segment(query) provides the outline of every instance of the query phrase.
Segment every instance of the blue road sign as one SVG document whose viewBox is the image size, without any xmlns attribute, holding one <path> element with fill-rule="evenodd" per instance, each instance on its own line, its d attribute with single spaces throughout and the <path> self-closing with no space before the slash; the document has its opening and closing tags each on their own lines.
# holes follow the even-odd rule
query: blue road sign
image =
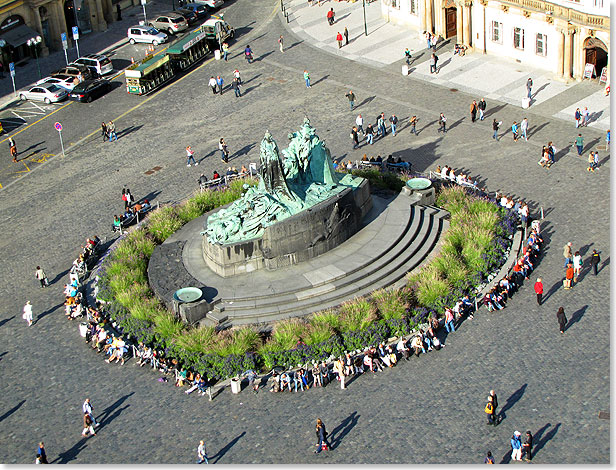
<svg viewBox="0 0 616 470">
<path fill-rule="evenodd" d="M 73 26 L 72 29 L 73 38 L 74 40 L 78 40 L 79 38 L 79 33 L 78 28 L 77 26 Z"/>
</svg>

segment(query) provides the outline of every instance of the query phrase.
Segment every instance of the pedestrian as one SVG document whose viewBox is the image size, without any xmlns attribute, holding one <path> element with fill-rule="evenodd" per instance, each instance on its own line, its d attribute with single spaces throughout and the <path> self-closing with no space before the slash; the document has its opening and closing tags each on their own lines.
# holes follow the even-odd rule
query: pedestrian
<svg viewBox="0 0 616 470">
<path fill-rule="evenodd" d="M 338 47 L 341 48 L 342 46 L 343 37 L 341 33 L 339 31 L 336 36 L 336 40 L 338 43 Z"/>
<path fill-rule="evenodd" d="M 219 77 L 221 76 L 219 74 L 216 78 L 216 82 L 218 89 L 218 91 L 222 96 L 224 87 L 224 82 L 223 78 Z"/>
<path fill-rule="evenodd" d="M 366 128 L 366 132 L 365 134 L 367 143 L 373 145 L 374 131 L 372 124 L 368 124 Z"/>
<path fill-rule="evenodd" d="M 106 123 L 103 121 L 101 125 L 101 135 L 104 143 L 108 138 L 108 131 Z"/>
<path fill-rule="evenodd" d="M 354 126 L 352 129 L 350 136 L 353 142 L 353 149 L 357 149 L 359 146 L 359 140 L 358 136 L 357 127 Z"/>
<path fill-rule="evenodd" d="M 525 116 L 520 124 L 521 134 L 524 138 L 526 142 L 528 139 L 527 135 L 528 127 L 528 120 Z"/>
<path fill-rule="evenodd" d="M 384 112 L 382 112 L 377 118 L 377 130 L 381 138 L 385 137 L 387 133 L 387 129 L 386 128 Z"/>
<path fill-rule="evenodd" d="M 363 118 L 361 114 L 357 114 L 359 115 L 356 118 L 356 125 L 358 132 L 362 132 L 363 135 L 365 135 L 365 132 L 363 128 Z"/>
<path fill-rule="evenodd" d="M 209 464 L 208 460 L 206 447 L 204 441 L 202 440 L 201 439 L 197 450 L 198 459 L 197 464 L 203 464 L 201 463 Z"/>
<path fill-rule="evenodd" d="M 328 23 L 330 26 L 334 24 L 335 19 L 335 15 L 333 7 L 327 12 L 327 15 L 326 15 Z"/>
<path fill-rule="evenodd" d="M 498 399 L 496 394 L 494 390 L 490 390 L 489 397 L 491 397 L 493 406 L 493 412 L 492 423 L 495 427 L 496 426 L 500 423 L 499 418 L 497 411 L 498 405 Z"/>
<path fill-rule="evenodd" d="M 416 129 L 417 119 L 416 115 L 413 115 L 410 119 L 409 124 L 410 122 L 411 129 L 411 133 L 417 135 Z"/>
<path fill-rule="evenodd" d="M 515 460 L 520 461 L 522 460 L 521 456 L 522 448 L 521 437 L 520 439 L 521 434 L 519 431 L 515 431 L 510 441 L 512 449 L 511 459 Z"/>
<path fill-rule="evenodd" d="M 334 370 L 338 375 L 338 380 L 340 381 L 340 385 L 342 390 L 346 389 L 345 384 L 345 369 L 343 357 L 341 357 L 334 361 Z"/>
<path fill-rule="evenodd" d="M 412 58 L 411 53 L 407 47 L 405 50 L 405 54 L 406 64 L 409 66 Z"/>
<path fill-rule="evenodd" d="M 2 62 L 0 62 L 0 79 L 3 79 L 4 77 L 4 66 Z"/>
<path fill-rule="evenodd" d="M 126 208 L 130 208 L 133 202 L 134 202 L 134 198 L 131 193 L 130 191 L 131 190 L 127 188 L 125 193 L 126 199 L 126 204 L 127 204 Z"/>
<path fill-rule="evenodd" d="M 49 462 L 47 461 L 46 452 L 44 446 L 44 442 L 40 441 L 37 451 L 37 456 L 39 459 L 41 464 L 48 464 Z"/>
<path fill-rule="evenodd" d="M 12 137 L 9 137 L 8 143 L 9 145 L 10 154 L 12 158 L 12 162 L 17 162 L 17 149 L 16 144 Z"/>
<path fill-rule="evenodd" d="M 598 274 L 598 266 L 600 262 L 601 258 L 600 257 L 600 253 L 595 249 L 593 249 L 593 252 L 591 256 L 591 260 L 590 262 L 592 267 L 593 273 L 596 277 Z"/>
<path fill-rule="evenodd" d="M 493 457 L 491 451 L 488 451 L 487 454 L 486 458 L 484 460 L 484 464 L 495 464 L 494 458 Z"/>
<path fill-rule="evenodd" d="M 579 128 L 580 126 L 581 119 L 582 115 L 580 109 L 581 108 L 576 108 L 574 115 L 574 116 L 576 123 L 576 128 Z"/>
<path fill-rule="evenodd" d="M 428 30 L 426 33 L 427 48 L 430 49 L 431 45 L 431 34 Z"/>
<path fill-rule="evenodd" d="M 531 99 L 532 93 L 533 79 L 529 77 L 526 83 L 527 93 L 527 98 L 530 99 Z"/>
<path fill-rule="evenodd" d="M 583 263 L 582 258 L 579 251 L 576 251 L 573 257 L 574 278 L 574 282 L 577 282 L 578 278 L 579 274 L 580 276 L 581 268 Z"/>
<path fill-rule="evenodd" d="M 327 450 L 331 447 L 327 439 L 328 434 L 326 430 L 325 426 L 321 419 L 319 418 L 316 425 L 316 434 L 318 441 L 317 448 L 313 453 L 319 453 L 323 450 Z"/>
<path fill-rule="evenodd" d="M 83 419 L 83 427 L 82 436 L 87 436 L 88 430 L 92 436 L 96 436 L 93 425 L 93 421 L 90 415 L 86 412 L 84 412 Z"/>
<path fill-rule="evenodd" d="M 443 133 L 446 133 L 446 118 L 443 113 L 440 113 L 439 120 L 438 119 L 439 127 L 438 131 L 443 131 Z"/>
<path fill-rule="evenodd" d="M 253 52 L 248 44 L 244 50 L 245 58 L 248 63 L 252 63 L 253 59 Z"/>
<path fill-rule="evenodd" d="M 119 3 L 116 4 L 117 21 L 121 21 L 122 20 L 121 11 L 121 7 Z"/>
<path fill-rule="evenodd" d="M 93 414 L 93 407 L 89 398 L 86 398 L 82 406 L 82 411 L 90 416 L 91 419 L 94 426 L 98 427 L 100 423 L 97 423 Z"/>
<path fill-rule="evenodd" d="M 310 81 L 310 79 L 309 74 L 307 70 L 304 70 L 303 76 L 304 76 L 305 83 L 307 88 L 311 88 Z"/>
<path fill-rule="evenodd" d="M 33 319 L 32 307 L 31 302 L 28 300 L 23 308 L 23 313 L 22 317 L 28 324 L 28 326 L 32 326 L 33 322 L 32 317 Z"/>
<path fill-rule="evenodd" d="M 41 285 L 41 288 L 45 288 L 49 285 L 47 277 L 43 270 L 40 266 L 36 266 L 35 276 L 39 281 Z"/>
<path fill-rule="evenodd" d="M 524 442 L 523 447 L 525 454 L 524 460 L 529 461 L 529 463 L 532 459 L 532 453 L 533 437 L 530 430 L 529 429 L 526 433 Z"/>
<path fill-rule="evenodd" d="M 502 121 L 498 122 L 495 118 L 493 121 L 493 139 L 497 140 L 498 142 L 498 132 L 499 128 L 502 123 Z"/>
<path fill-rule="evenodd" d="M 562 335 L 564 333 L 567 322 L 567 320 L 564 309 L 562 306 L 558 308 L 557 315 L 557 319 L 559 324 L 559 328 Z"/>
<path fill-rule="evenodd" d="M 436 72 L 437 57 L 435 53 L 432 53 L 429 60 L 430 70 L 430 72 L 431 74 Z"/>
<path fill-rule="evenodd" d="M 494 423 L 494 411 L 493 400 L 492 396 L 488 396 L 488 401 L 484 409 L 485 414 L 486 412 L 487 418 L 487 425 L 493 425 Z"/>
<path fill-rule="evenodd" d="M 229 153 L 227 145 L 224 139 L 225 138 L 221 138 L 219 142 L 219 149 L 221 153 L 221 161 L 224 163 L 228 163 L 228 159 Z"/>
<path fill-rule="evenodd" d="M 237 78 L 234 78 L 232 82 L 232 87 L 235 93 L 236 98 L 237 97 L 241 97 L 240 83 L 239 82 Z"/>
<path fill-rule="evenodd" d="M 345 45 L 348 45 L 349 43 L 349 38 L 348 40 L 349 34 L 347 27 L 345 26 L 343 34 L 345 39 Z"/>
<path fill-rule="evenodd" d="M 216 95 L 217 85 L 216 80 L 213 75 L 211 77 L 208 83 L 211 88 L 214 95 Z"/>
<path fill-rule="evenodd" d="M 186 147 L 187 167 L 191 167 L 191 161 L 196 167 L 199 163 L 195 160 L 194 155 L 194 151 L 191 147 L 190 145 Z"/>
<path fill-rule="evenodd" d="M 284 48 L 283 44 L 284 40 L 283 39 L 283 35 L 280 35 L 279 40 L 278 38 L 279 48 L 281 53 L 284 53 Z"/>
<path fill-rule="evenodd" d="M 448 333 L 455 332 L 455 328 L 454 317 L 453 311 L 449 308 L 445 308 L 445 326 L 446 330 Z"/>
<path fill-rule="evenodd" d="M 223 60 L 225 61 L 229 60 L 227 59 L 229 47 L 227 42 L 223 42 L 222 46 L 223 56 Z"/>
<path fill-rule="evenodd" d="M 581 156 L 583 151 L 584 141 L 584 140 L 581 134 L 578 134 L 578 135 L 575 140 L 575 145 L 577 149 L 578 156 Z"/>
<path fill-rule="evenodd" d="M 109 121 L 107 128 L 109 136 L 109 140 L 110 142 L 114 140 L 114 139 L 117 141 L 116 127 L 113 121 Z"/>
<path fill-rule="evenodd" d="M 514 121 L 511 128 L 514 142 L 517 142 L 519 136 L 518 133 L 518 125 L 516 121 Z"/>
<path fill-rule="evenodd" d="M 582 126 L 587 127 L 590 120 L 590 113 L 587 107 L 584 107 L 584 109 L 582 113 Z"/>
<path fill-rule="evenodd" d="M 536 295 L 538 305 L 542 305 L 543 287 L 542 280 L 541 278 L 537 278 L 537 280 L 535 284 L 534 283 L 534 288 Z"/>
<path fill-rule="evenodd" d="M 609 150 L 609 148 L 611 137 L 611 133 L 609 128 L 606 132 L 606 140 L 605 138 L 606 144 L 606 150 Z"/>
<path fill-rule="evenodd" d="M 470 109 L 471 119 L 473 123 L 475 122 L 478 109 L 478 108 L 476 100 L 473 100 L 470 106 Z"/>
<path fill-rule="evenodd" d="M 572 242 L 569 242 L 564 246 L 563 251 L 563 256 L 565 259 L 564 267 L 566 268 L 568 264 L 572 263 Z"/>
<path fill-rule="evenodd" d="M 391 124 L 392 136 L 395 136 L 396 134 L 396 130 L 398 122 L 398 119 L 396 115 L 394 114 L 393 113 L 391 117 L 390 115 L 389 121 Z"/>
<path fill-rule="evenodd" d="M 242 79 L 241 81 L 240 73 L 238 69 L 235 69 L 233 73 L 235 79 L 236 78 L 241 86 L 242 83 Z"/>
<path fill-rule="evenodd" d="M 565 274 L 564 287 L 567 290 L 571 289 L 572 285 L 573 285 L 574 273 L 573 265 L 572 264 L 568 264 Z"/>
<path fill-rule="evenodd" d="M 480 98 L 482 99 L 479 101 L 477 108 L 478 106 L 480 116 L 480 120 L 483 121 L 485 116 L 484 115 L 487 105 L 487 104 L 484 98 Z"/>
</svg>

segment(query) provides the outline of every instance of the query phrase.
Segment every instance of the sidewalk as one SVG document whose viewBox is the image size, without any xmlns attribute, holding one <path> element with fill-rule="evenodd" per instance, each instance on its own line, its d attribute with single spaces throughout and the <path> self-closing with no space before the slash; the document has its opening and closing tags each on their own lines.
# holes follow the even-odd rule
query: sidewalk
<svg viewBox="0 0 616 470">
<path fill-rule="evenodd" d="M 138 24 L 143 18 L 143 10 L 141 5 L 128 8 L 122 11 L 122 20 L 111 23 L 105 32 L 93 32 L 83 36 L 78 40 L 80 55 L 94 53 L 107 53 L 114 63 L 114 51 L 128 43 L 127 31 L 130 26 Z M 27 88 L 39 80 L 37 62 L 35 58 L 31 58 L 25 64 L 16 66 L 15 84 L 17 91 Z M 47 57 L 38 57 L 42 77 L 46 77 L 52 72 L 66 65 L 64 50 L 51 52 Z M 0 79 L 0 110 L 19 99 L 13 94 L 13 88 L 7 65 L 5 67 L 4 79 Z M 146 8 L 148 17 L 161 12 L 171 10 L 171 0 L 148 1 Z M 67 54 L 69 63 L 78 58 L 76 48 L 68 48 Z M 113 18 L 117 17 L 114 9 Z"/>
<path fill-rule="evenodd" d="M 381 18 L 381 6 L 379 0 L 365 5 L 368 36 L 364 36 L 364 23 L 362 3 L 324 1 L 320 7 L 315 3 L 310 8 L 306 0 L 291 0 L 285 4 L 289 14 L 289 29 L 307 43 L 333 54 L 395 73 L 401 73 L 405 48 L 409 48 L 413 58 L 409 68 L 409 75 L 414 78 L 465 92 L 490 101 L 498 101 L 521 107 L 522 100 L 526 95 L 526 81 L 530 76 L 534 81 L 532 105 L 533 112 L 545 113 L 549 116 L 572 121 L 575 109 L 587 106 L 591 112 L 591 122 L 588 126 L 606 130 L 610 128 L 610 103 L 601 86 L 590 83 L 572 82 L 568 84 L 554 79 L 552 73 L 522 65 L 513 61 L 478 52 L 468 53 L 463 57 L 453 55 L 453 39 L 442 43 L 438 47 L 438 74 L 429 74 L 429 60 L 431 52 L 427 50 L 425 40 L 414 30 L 387 22 L 386 18 Z M 335 37 L 338 32 L 343 32 L 346 26 L 349 32 L 349 44 L 339 49 Z M 333 26 L 328 25 L 325 14 L 334 7 L 336 21 Z"/>
</svg>

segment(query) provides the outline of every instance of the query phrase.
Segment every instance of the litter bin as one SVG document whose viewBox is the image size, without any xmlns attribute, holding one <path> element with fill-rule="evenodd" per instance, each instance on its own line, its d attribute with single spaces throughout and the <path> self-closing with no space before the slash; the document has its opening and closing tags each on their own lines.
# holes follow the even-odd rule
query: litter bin
<svg viewBox="0 0 616 470">
<path fill-rule="evenodd" d="M 407 64 L 403 64 L 402 67 L 402 75 L 404 76 L 408 76 L 409 74 L 409 68 Z"/>
<path fill-rule="evenodd" d="M 239 379 L 237 378 L 232 378 L 231 381 L 231 392 L 234 394 L 239 394 L 241 389 L 241 383 Z"/>
<path fill-rule="evenodd" d="M 218 49 L 214 51 L 215 60 L 220 60 L 221 58 L 221 54 L 220 49 L 219 51 Z"/>
<path fill-rule="evenodd" d="M 88 330 L 88 326 L 87 322 L 82 322 L 79 324 L 79 328 L 80 336 L 85 338 Z"/>
<path fill-rule="evenodd" d="M 522 100 L 522 108 L 526 109 L 530 107 L 530 100 L 529 98 L 525 98 L 523 99 Z"/>
</svg>

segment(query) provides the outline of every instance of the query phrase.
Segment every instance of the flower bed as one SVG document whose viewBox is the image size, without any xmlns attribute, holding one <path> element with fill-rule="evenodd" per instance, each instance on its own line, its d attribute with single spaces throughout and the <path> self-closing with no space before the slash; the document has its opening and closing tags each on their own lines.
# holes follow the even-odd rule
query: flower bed
<svg viewBox="0 0 616 470">
<path fill-rule="evenodd" d="M 443 307 L 453 305 L 460 297 L 476 288 L 495 269 L 504 261 L 516 225 L 512 215 L 489 200 L 476 197 L 457 187 L 441 190 L 436 203 L 451 213 L 450 230 L 445 234 L 441 253 L 421 270 L 408 276 L 407 286 L 401 289 L 375 291 L 371 296 L 346 302 L 338 308 L 317 313 L 306 319 L 293 319 L 278 322 L 269 336 L 265 337 L 248 327 L 219 332 L 211 327 L 191 327 L 178 321 L 153 294 L 147 282 L 147 265 L 154 248 L 190 220 L 238 198 L 246 181 L 235 181 L 228 188 L 198 193 L 179 206 L 162 208 L 153 212 L 142 225 L 128 234 L 116 245 L 99 272 L 98 298 L 107 303 L 107 311 L 120 330 L 136 342 L 142 342 L 164 352 L 165 357 L 176 359 L 182 366 L 218 380 L 238 375 L 249 369 L 270 369 L 275 365 L 293 367 L 315 361 L 329 360 L 347 351 L 359 350 L 414 331 L 431 317 L 440 317 Z M 383 179 L 377 187 L 395 188 L 394 180 L 399 176 L 375 172 L 370 180 Z"/>
</svg>

